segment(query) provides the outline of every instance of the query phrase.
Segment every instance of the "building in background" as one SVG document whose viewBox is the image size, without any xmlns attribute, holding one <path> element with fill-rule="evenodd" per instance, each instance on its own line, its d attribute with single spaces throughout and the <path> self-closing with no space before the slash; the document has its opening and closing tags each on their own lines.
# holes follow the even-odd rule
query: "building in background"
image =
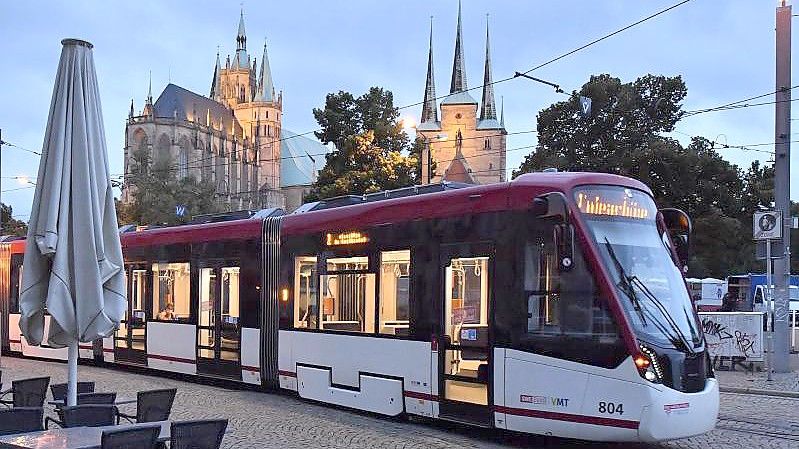
<svg viewBox="0 0 799 449">
<path fill-rule="evenodd" d="M 422 183 L 447 181 L 483 184 L 506 181 L 506 133 L 503 116 L 498 119 L 492 79 L 488 23 L 486 27 L 485 58 L 481 105 L 470 94 L 467 86 L 461 20 L 461 9 L 459 4 L 454 58 L 449 94 L 441 102 L 441 115 L 439 121 L 438 104 L 436 100 L 432 45 L 432 28 L 431 24 L 427 74 L 421 120 L 417 127 L 417 135 L 425 142 L 428 153 L 422 155 Z M 429 160 L 435 164 L 434 174 L 430 172 Z"/>
<path fill-rule="evenodd" d="M 151 161 L 166 160 L 179 179 L 189 176 L 213 183 L 218 203 L 226 210 L 253 209 L 279 207 L 291 210 L 297 207 L 316 176 L 315 170 L 322 167 L 328 148 L 315 140 L 284 130 L 282 126 L 282 92 L 275 91 L 265 42 L 260 62 L 247 52 L 247 39 L 242 11 L 239 23 L 234 56 L 227 56 L 223 67 L 217 54 L 210 90 L 207 97 L 170 83 L 153 103 L 151 85 L 142 111 L 135 115 L 132 101 L 126 128 L 126 143 L 124 151 L 125 177 L 129 175 L 135 152 L 142 150 L 149 152 Z M 124 182 L 122 202 L 133 201 L 132 188 L 128 182 Z M 314 166 L 314 161 L 323 161 L 318 168 Z"/>
</svg>

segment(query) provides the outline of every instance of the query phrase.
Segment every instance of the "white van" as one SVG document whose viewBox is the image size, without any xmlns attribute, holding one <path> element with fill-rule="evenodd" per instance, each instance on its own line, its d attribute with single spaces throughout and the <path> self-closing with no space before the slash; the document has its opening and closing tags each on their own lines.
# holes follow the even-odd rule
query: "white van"
<svg viewBox="0 0 799 449">
<path fill-rule="evenodd" d="M 794 317 L 795 322 L 794 325 L 799 327 L 799 287 L 792 285 L 789 288 L 789 309 Z M 756 287 L 753 304 L 753 311 L 758 312 L 765 312 L 767 309 L 765 300 L 766 294 L 766 285 L 758 285 Z M 772 296 L 773 294 L 773 286 L 772 284 Z"/>
</svg>

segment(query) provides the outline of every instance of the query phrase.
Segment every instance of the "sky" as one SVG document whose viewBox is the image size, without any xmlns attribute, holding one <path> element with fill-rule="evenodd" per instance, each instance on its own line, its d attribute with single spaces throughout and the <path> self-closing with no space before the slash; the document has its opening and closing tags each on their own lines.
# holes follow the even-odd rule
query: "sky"
<svg viewBox="0 0 799 449">
<path fill-rule="evenodd" d="M 397 107 L 422 101 L 427 61 L 430 15 L 433 19 L 433 45 L 437 94 L 449 92 L 458 0 L 348 1 L 294 0 L 290 2 L 188 1 L 50 1 L 0 2 L 0 125 L 3 140 L 15 145 L 2 147 L 2 201 L 12 205 L 15 218 L 28 220 L 34 187 L 16 177 L 36 178 L 39 157 L 22 149 L 40 151 L 63 37 L 77 37 L 93 43 L 112 176 L 121 175 L 125 124 L 132 98 L 137 112 L 141 110 L 146 96 L 150 72 L 155 99 L 169 82 L 208 96 L 217 48 L 223 57 L 234 52 L 240 9 L 244 9 L 249 54 L 260 59 L 265 38 L 276 90 L 283 90 L 283 127 L 298 133 L 318 129 L 311 109 L 323 106 L 326 93 L 344 90 L 358 95 L 377 85 L 392 90 Z M 682 108 L 689 112 L 775 91 L 774 20 L 776 0 L 693 0 L 673 10 L 530 74 L 560 84 L 567 92 L 579 88 L 593 74 L 608 73 L 627 82 L 649 73 L 683 77 L 689 91 Z M 550 0 L 463 0 L 463 29 L 468 86 L 482 85 L 486 19 L 490 25 L 494 80 L 526 70 L 678 2 L 674 0 L 576 0 L 569 2 Z M 695 134 L 729 145 L 769 144 L 774 140 L 774 106 L 768 105 L 698 115 L 681 120 L 672 136 L 685 143 Z M 536 113 L 565 97 L 547 86 L 522 79 L 495 84 L 496 99 L 504 98 L 505 126 L 510 133 L 536 130 Z M 508 136 L 508 170 L 518 167 L 536 141 L 534 132 Z M 745 168 L 754 160 L 769 161 L 767 153 L 728 148 L 719 150 L 726 159 Z M 419 120 L 421 105 L 401 109 L 401 114 Z M 799 178 L 794 177 L 791 198 L 799 201 Z M 792 173 L 799 173 L 799 156 L 792 157 Z M 769 145 L 753 147 L 773 151 Z M 794 72 L 799 58 L 793 58 Z"/>
</svg>

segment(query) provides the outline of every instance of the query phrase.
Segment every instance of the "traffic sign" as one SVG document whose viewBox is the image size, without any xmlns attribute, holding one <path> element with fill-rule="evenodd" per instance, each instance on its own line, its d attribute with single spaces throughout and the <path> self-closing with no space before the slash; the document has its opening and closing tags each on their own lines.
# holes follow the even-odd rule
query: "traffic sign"
<svg viewBox="0 0 799 449">
<path fill-rule="evenodd" d="M 587 118 L 591 113 L 592 101 L 590 97 L 579 96 L 579 100 L 581 109 L 581 114 L 583 118 Z"/>
<path fill-rule="evenodd" d="M 175 212 L 178 217 L 182 217 L 186 214 L 187 210 L 187 207 L 184 205 L 176 205 L 175 208 Z"/>
<path fill-rule="evenodd" d="M 753 235 L 755 240 L 765 240 L 778 239 L 782 238 L 782 215 L 781 211 L 765 211 L 761 212 L 755 212 L 753 219 Z"/>
</svg>

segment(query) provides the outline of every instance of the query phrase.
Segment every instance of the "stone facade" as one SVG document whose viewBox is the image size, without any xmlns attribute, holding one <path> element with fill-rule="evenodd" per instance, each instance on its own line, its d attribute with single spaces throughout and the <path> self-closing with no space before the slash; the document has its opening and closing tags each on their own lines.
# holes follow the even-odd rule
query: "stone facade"
<svg viewBox="0 0 799 449">
<path fill-rule="evenodd" d="M 432 46 L 432 25 L 431 30 L 426 85 L 421 119 L 416 134 L 423 139 L 430 154 L 424 154 L 422 158 L 422 182 L 439 182 L 443 180 L 479 184 L 502 182 L 506 180 L 506 133 L 503 117 L 498 120 L 492 78 L 488 26 L 486 30 L 486 52 L 481 105 L 469 94 L 462 44 L 461 9 L 459 5 L 455 49 L 450 94 L 442 100 L 440 121 L 435 91 Z M 435 171 L 431 175 L 428 160 L 435 163 Z"/>
</svg>

